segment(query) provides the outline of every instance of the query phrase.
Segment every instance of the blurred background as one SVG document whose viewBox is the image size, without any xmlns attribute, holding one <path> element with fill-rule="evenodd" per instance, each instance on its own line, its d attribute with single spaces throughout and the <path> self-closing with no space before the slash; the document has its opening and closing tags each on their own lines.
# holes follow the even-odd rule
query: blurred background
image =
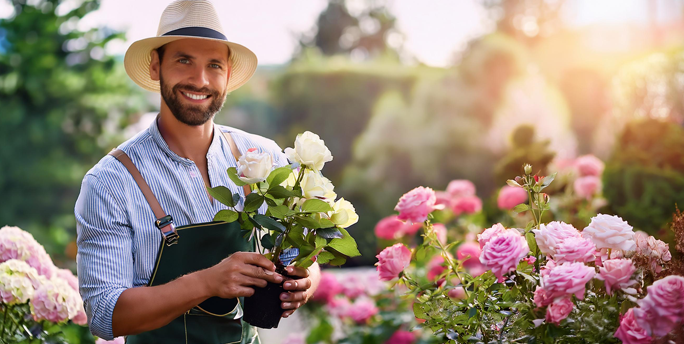
<svg viewBox="0 0 684 344">
<path fill-rule="evenodd" d="M 363 256 L 348 265 L 373 265 L 377 244 L 373 229 L 378 220 L 392 213 L 399 196 L 420 184 L 442 191 L 452 179 L 470 179 L 477 187 L 487 217 L 496 212 L 496 192 L 529 161 L 539 172 L 590 153 L 607 163 L 603 178 L 604 213 L 617 214 L 636 227 L 652 234 L 663 233 L 678 202 L 684 205 L 684 0 L 371 0 L 215 1 L 228 38 L 254 50 L 261 62 L 255 76 L 247 85 L 229 95 L 215 121 L 275 139 L 284 148 L 292 145 L 296 134 L 309 129 L 323 138 L 335 157 L 322 172 L 334 182 L 337 194 L 353 202 L 361 220 L 349 230 L 357 238 Z M 58 266 L 73 268 L 76 251 L 73 209 L 83 175 L 108 151 L 150 124 L 159 108 L 159 96 L 133 85 L 123 70 L 123 54 L 133 41 L 155 35 L 160 15 L 168 1 L 100 0 L 0 0 L 0 225 L 21 226 L 44 244 Z"/>
</svg>

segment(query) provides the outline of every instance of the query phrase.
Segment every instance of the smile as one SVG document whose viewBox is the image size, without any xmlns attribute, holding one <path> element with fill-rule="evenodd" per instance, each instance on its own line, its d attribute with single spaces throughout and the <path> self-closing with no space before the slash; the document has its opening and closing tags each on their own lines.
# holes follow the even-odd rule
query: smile
<svg viewBox="0 0 684 344">
<path fill-rule="evenodd" d="M 208 98 L 210 96 L 208 95 L 204 95 L 194 94 L 183 92 L 182 93 L 182 94 L 189 98 L 196 100 L 203 100 Z"/>
</svg>

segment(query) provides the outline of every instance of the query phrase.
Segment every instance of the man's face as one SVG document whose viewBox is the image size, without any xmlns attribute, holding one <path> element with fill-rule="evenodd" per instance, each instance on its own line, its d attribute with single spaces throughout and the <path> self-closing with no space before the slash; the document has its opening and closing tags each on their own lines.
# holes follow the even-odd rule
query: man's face
<svg viewBox="0 0 684 344">
<path fill-rule="evenodd" d="M 185 39 L 168 43 L 165 47 L 163 58 L 160 65 L 156 66 L 154 57 L 151 67 L 153 75 L 157 67 L 163 101 L 178 121 L 191 126 L 199 126 L 211 119 L 222 107 L 225 101 L 227 84 L 230 73 L 230 65 L 228 59 L 228 48 L 224 43 L 195 39 Z"/>
</svg>

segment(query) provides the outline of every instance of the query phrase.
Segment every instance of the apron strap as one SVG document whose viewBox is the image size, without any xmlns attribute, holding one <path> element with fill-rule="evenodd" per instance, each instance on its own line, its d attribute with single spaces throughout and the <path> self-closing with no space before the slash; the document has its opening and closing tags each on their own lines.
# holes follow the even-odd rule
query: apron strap
<svg viewBox="0 0 684 344">
<path fill-rule="evenodd" d="M 237 147 L 229 132 L 222 132 L 223 135 L 230 147 L 232 153 L 237 163 L 242 154 L 241 153 Z M 244 185 L 243 188 L 244 193 L 245 197 L 251 193 L 251 189 L 249 185 Z"/>
<path fill-rule="evenodd" d="M 133 163 L 128 155 L 119 149 L 114 149 L 109 154 L 121 162 L 130 173 L 145 197 L 156 218 L 155 225 L 161 232 L 168 246 L 175 244 L 178 240 L 178 235 L 171 216 L 165 213 L 149 186 L 144 179 L 139 171 Z"/>
</svg>

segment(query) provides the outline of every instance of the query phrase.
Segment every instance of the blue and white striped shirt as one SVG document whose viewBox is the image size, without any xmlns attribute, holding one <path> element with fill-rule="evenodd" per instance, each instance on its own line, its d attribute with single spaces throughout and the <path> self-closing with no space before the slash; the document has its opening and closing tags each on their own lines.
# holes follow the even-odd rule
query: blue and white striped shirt
<svg viewBox="0 0 684 344">
<path fill-rule="evenodd" d="M 123 165 L 111 156 L 105 156 L 85 175 L 75 208 L 78 250 L 77 260 L 80 289 L 92 334 L 110 341 L 113 337 L 112 328 L 113 310 L 121 293 L 128 288 L 147 285 L 153 269 L 161 238 L 160 230 L 154 225 L 155 216 L 135 181 Z M 131 159 L 149 185 L 164 211 L 173 217 L 176 226 L 212 221 L 214 214 L 227 207 L 217 201 L 210 202 L 200 171 L 193 161 L 179 156 L 170 150 L 160 133 L 155 119 L 150 127 L 119 146 Z M 278 145 L 271 140 L 226 126 L 215 125 L 213 139 L 207 154 L 208 175 L 212 187 L 222 185 L 244 197 L 242 188 L 237 186 L 229 179 L 226 170 L 237 165 L 226 140 L 217 131 L 229 132 L 241 153 L 252 147 L 271 154 L 277 167 L 289 163 Z M 265 212 L 265 204 L 259 212 Z"/>
</svg>

